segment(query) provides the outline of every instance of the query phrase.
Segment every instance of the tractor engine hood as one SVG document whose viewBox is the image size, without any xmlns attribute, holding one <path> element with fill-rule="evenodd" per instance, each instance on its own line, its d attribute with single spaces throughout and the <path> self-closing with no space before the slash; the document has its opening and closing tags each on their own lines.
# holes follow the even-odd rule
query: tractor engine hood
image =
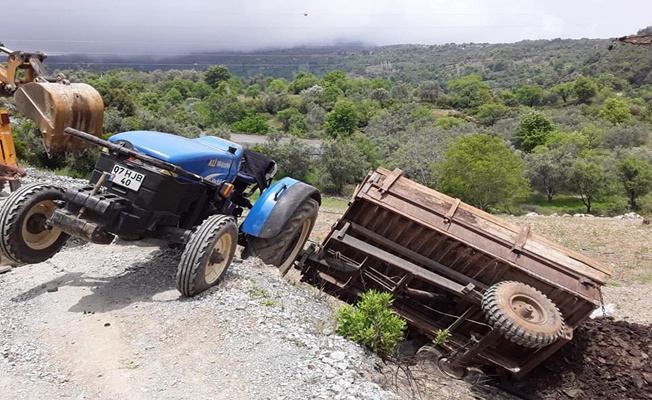
<svg viewBox="0 0 652 400">
<path fill-rule="evenodd" d="M 108 140 L 113 143 L 124 141 L 129 142 L 134 149 L 145 154 L 173 164 L 215 182 L 224 181 L 232 182 L 237 174 L 243 155 L 243 149 L 241 145 L 221 138 L 210 136 L 192 139 L 166 133 L 151 131 L 130 131 L 111 136 Z"/>
</svg>

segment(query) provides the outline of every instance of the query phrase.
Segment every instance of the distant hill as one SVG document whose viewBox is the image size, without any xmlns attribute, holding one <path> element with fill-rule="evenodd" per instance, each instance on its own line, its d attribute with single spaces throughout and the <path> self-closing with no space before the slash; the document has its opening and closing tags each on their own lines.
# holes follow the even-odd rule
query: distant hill
<svg viewBox="0 0 652 400">
<path fill-rule="evenodd" d="M 436 80 L 443 83 L 454 77 L 477 73 L 494 88 L 508 88 L 528 83 L 549 87 L 557 83 L 573 80 L 578 74 L 595 75 L 610 73 L 627 80 L 635 87 L 652 83 L 652 49 L 622 44 L 611 50 L 607 50 L 613 42 L 607 39 L 555 39 L 551 40 L 522 41 L 509 44 L 487 44 L 397 45 L 380 47 L 344 46 L 314 48 L 302 47 L 280 50 L 259 51 L 248 53 L 208 53 L 156 58 L 151 56 L 99 58 L 85 55 L 72 55 L 50 56 L 47 60 L 52 68 L 102 70 L 121 68 L 132 68 L 136 70 L 196 69 L 203 70 L 212 65 L 226 65 L 232 73 L 244 77 L 258 75 L 291 78 L 298 70 L 309 71 L 318 75 L 337 69 L 353 75 L 364 77 L 383 77 L 396 82 L 415 83 L 426 80 Z"/>
</svg>

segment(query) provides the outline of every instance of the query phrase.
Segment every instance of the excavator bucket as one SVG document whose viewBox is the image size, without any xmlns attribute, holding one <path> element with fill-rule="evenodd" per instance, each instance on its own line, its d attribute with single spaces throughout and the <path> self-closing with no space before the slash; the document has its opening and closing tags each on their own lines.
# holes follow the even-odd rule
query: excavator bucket
<svg viewBox="0 0 652 400">
<path fill-rule="evenodd" d="M 37 123 L 38 127 L 42 134 L 46 152 L 50 155 L 67 152 L 79 151 L 94 146 L 89 142 L 64 134 L 64 129 L 70 127 L 100 137 L 102 133 L 104 106 L 101 96 L 94 88 L 87 84 L 81 83 L 53 83 L 31 82 L 20 87 L 14 94 L 18 110 Z"/>
</svg>

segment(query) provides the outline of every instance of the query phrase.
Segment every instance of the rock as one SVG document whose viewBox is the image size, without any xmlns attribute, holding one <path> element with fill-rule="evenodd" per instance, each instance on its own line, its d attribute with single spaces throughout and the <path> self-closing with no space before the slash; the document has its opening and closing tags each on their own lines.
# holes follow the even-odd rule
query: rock
<svg viewBox="0 0 652 400">
<path fill-rule="evenodd" d="M 583 392 L 581 389 L 577 388 L 573 388 L 571 389 L 564 389 L 563 392 L 568 396 L 572 398 L 575 398 L 580 396 L 584 393 Z"/>
<path fill-rule="evenodd" d="M 581 218 L 585 216 L 585 214 L 579 213 L 575 214 L 572 216 L 575 218 Z"/>
<path fill-rule="evenodd" d="M 539 214 L 535 212 L 531 212 L 527 214 L 524 216 L 527 218 L 533 218 L 539 216 Z"/>
<path fill-rule="evenodd" d="M 633 212 L 629 213 L 627 213 L 623 215 L 623 219 L 643 219 L 643 217 Z"/>
</svg>

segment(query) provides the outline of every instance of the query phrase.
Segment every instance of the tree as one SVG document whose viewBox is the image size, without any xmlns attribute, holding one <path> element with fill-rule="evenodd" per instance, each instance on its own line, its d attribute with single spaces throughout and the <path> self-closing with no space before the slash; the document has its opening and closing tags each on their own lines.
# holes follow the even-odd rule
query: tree
<svg viewBox="0 0 652 400">
<path fill-rule="evenodd" d="M 481 134 L 458 137 L 446 150 L 440 169 L 441 185 L 442 190 L 452 196 L 457 197 L 483 210 L 498 205 L 506 204 L 525 194 L 528 189 L 528 183 L 524 176 L 524 163 L 517 154 L 508 148 L 500 138 Z"/>
<path fill-rule="evenodd" d="M 496 103 L 482 104 L 478 109 L 475 116 L 479 123 L 485 126 L 492 126 L 509 112 L 509 108 L 501 104 Z"/>
<path fill-rule="evenodd" d="M 567 172 L 572 162 L 572 156 L 560 148 L 552 149 L 543 146 L 539 146 L 530 154 L 526 155 L 525 159 L 527 168 L 526 176 L 529 178 L 532 187 L 546 196 L 548 201 L 551 202 L 555 194 L 559 192 L 566 185 L 567 177 Z"/>
<path fill-rule="evenodd" d="M 372 100 L 376 101 L 381 104 L 382 108 L 388 105 L 391 99 L 391 96 L 389 91 L 383 88 L 378 88 L 380 89 L 375 89 L 369 94 L 369 98 Z"/>
<path fill-rule="evenodd" d="M 428 81 L 420 83 L 415 92 L 415 95 L 423 101 L 429 102 L 431 103 L 435 103 L 439 95 L 440 89 L 438 82 Z"/>
<path fill-rule="evenodd" d="M 341 194 L 345 185 L 362 179 L 371 166 L 365 159 L 364 155 L 350 139 L 338 139 L 324 142 L 322 148 L 322 154 L 319 165 L 319 181 L 326 191 L 331 191 L 337 194 Z"/>
<path fill-rule="evenodd" d="M 280 137 L 272 137 L 270 134 L 270 139 L 264 144 L 260 150 L 269 157 L 277 162 L 279 170 L 278 176 L 289 176 L 298 179 L 304 179 L 308 174 L 312 165 L 311 154 L 312 149 L 293 137 L 288 141 L 279 141 Z"/>
<path fill-rule="evenodd" d="M 599 116 L 614 124 L 622 123 L 630 120 L 632 116 L 628 104 L 623 100 L 614 98 L 610 98 L 605 101 L 603 106 L 599 112 Z"/>
<path fill-rule="evenodd" d="M 579 158 L 572 166 L 569 173 L 569 182 L 573 191 L 579 195 L 583 204 L 586 208 L 586 213 L 590 213 L 593 202 L 596 198 L 608 192 L 610 180 L 608 173 L 602 164 L 596 158 Z"/>
<path fill-rule="evenodd" d="M 204 76 L 204 81 L 215 90 L 220 84 L 220 83 L 228 81 L 231 77 L 231 74 L 227 67 L 223 65 L 219 65 L 215 66 L 211 66 L 206 72 Z"/>
<path fill-rule="evenodd" d="M 634 210 L 639 210 L 639 206 L 637 203 L 637 199 L 652 191 L 652 165 L 646 161 L 636 158 L 630 156 L 623 159 L 617 164 L 617 175 L 624 188 L 629 201 L 630 207 Z"/>
<path fill-rule="evenodd" d="M 483 104 L 493 102 L 493 96 L 488 84 L 482 81 L 482 78 L 478 75 L 470 75 L 449 81 L 447 87 L 450 94 L 453 100 L 453 105 L 456 107 L 475 110 L 476 109 Z"/>
<path fill-rule="evenodd" d="M 504 90 L 498 93 L 498 97 L 501 103 L 506 106 L 509 107 L 516 107 L 518 106 L 518 102 L 517 98 L 514 93 L 508 90 Z"/>
<path fill-rule="evenodd" d="M 320 83 L 323 86 L 327 86 L 332 85 L 338 87 L 340 90 L 345 91 L 347 85 L 346 84 L 347 78 L 344 72 L 338 70 L 334 70 L 324 74 Z"/>
<path fill-rule="evenodd" d="M 259 114 L 255 114 L 247 117 L 246 118 L 231 125 L 231 129 L 236 132 L 241 132 L 257 134 L 266 134 L 269 130 L 269 126 L 266 120 Z"/>
<path fill-rule="evenodd" d="M 550 133 L 556 129 L 551 119 L 539 112 L 534 112 L 521 117 L 516 134 L 517 144 L 522 150 L 529 153 L 536 147 L 545 144 Z"/>
<path fill-rule="evenodd" d="M 332 111 L 325 115 L 325 129 L 327 133 L 334 137 L 349 135 L 353 133 L 357 127 L 359 119 L 359 117 L 357 109 L 353 103 L 347 100 L 339 100 L 335 105 Z"/>
<path fill-rule="evenodd" d="M 311 73 L 300 71 L 295 76 L 293 80 L 288 87 L 288 91 L 294 94 L 299 94 L 303 90 L 307 89 L 311 87 L 319 84 L 319 79 Z"/>
<path fill-rule="evenodd" d="M 317 101 L 321 106 L 328 110 L 332 110 L 335 104 L 339 98 L 343 97 L 343 91 L 337 86 L 333 84 L 327 84 L 323 86 Z"/>
<path fill-rule="evenodd" d="M 388 165 L 391 168 L 398 168 L 402 169 L 407 177 L 414 180 L 423 185 L 430 187 L 435 187 L 437 183 L 437 177 L 435 173 L 436 165 L 441 162 L 445 148 L 451 142 L 453 138 L 459 135 L 450 130 L 439 128 L 432 129 L 432 125 L 428 124 L 420 127 L 413 125 L 407 127 L 405 136 L 410 139 L 402 141 L 397 149 L 392 152 Z"/>
<path fill-rule="evenodd" d="M 300 134 L 305 132 L 307 128 L 305 122 L 305 116 L 299 112 L 296 108 L 293 107 L 277 112 L 277 120 L 283 124 L 283 130 L 287 132 L 291 132 L 293 134 Z"/>
<path fill-rule="evenodd" d="M 594 79 L 584 76 L 579 76 L 575 81 L 573 87 L 574 92 L 579 102 L 585 104 L 590 104 L 593 98 L 598 92 L 598 87 Z"/>
<path fill-rule="evenodd" d="M 401 84 L 393 86 L 390 92 L 392 99 L 396 100 L 397 101 L 406 101 L 410 100 L 411 95 L 407 85 L 403 84 Z"/>
<path fill-rule="evenodd" d="M 543 97 L 543 90 L 540 86 L 524 85 L 516 90 L 516 96 L 519 102 L 525 106 L 532 107 L 541 105 Z"/>
<path fill-rule="evenodd" d="M 551 91 L 559 96 L 562 100 L 564 104 L 568 104 L 567 103 L 570 98 L 570 97 L 574 91 L 574 87 L 573 84 L 569 83 L 562 83 L 552 87 Z"/>
</svg>

